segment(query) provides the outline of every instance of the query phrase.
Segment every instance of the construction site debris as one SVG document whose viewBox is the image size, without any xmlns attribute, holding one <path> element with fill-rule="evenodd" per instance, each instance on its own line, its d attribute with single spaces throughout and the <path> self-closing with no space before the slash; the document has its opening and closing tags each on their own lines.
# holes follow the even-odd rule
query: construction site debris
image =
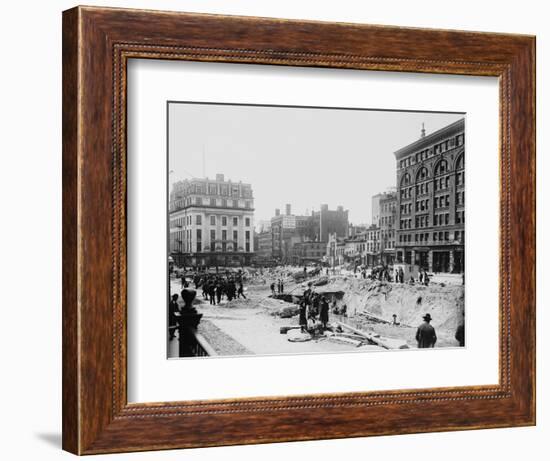
<svg viewBox="0 0 550 461">
<path fill-rule="evenodd" d="M 280 329 L 280 334 L 287 334 L 289 330 L 301 329 L 301 327 L 297 325 L 293 326 L 281 326 Z"/>
<path fill-rule="evenodd" d="M 347 329 L 365 338 L 374 344 L 378 345 L 386 349 L 407 349 L 409 348 L 406 342 L 402 340 L 384 337 L 371 333 L 363 331 L 341 322 L 335 322 L 344 329 Z"/>
<path fill-rule="evenodd" d="M 287 337 L 288 341 L 293 342 L 301 342 L 310 341 L 313 337 L 308 333 L 298 330 L 289 330 L 287 334 Z"/>
<path fill-rule="evenodd" d="M 335 335 L 327 337 L 327 341 L 328 340 L 332 342 L 336 342 L 348 344 L 353 345 L 357 347 L 361 346 L 363 343 L 362 341 L 353 339 L 338 335 Z"/>
</svg>

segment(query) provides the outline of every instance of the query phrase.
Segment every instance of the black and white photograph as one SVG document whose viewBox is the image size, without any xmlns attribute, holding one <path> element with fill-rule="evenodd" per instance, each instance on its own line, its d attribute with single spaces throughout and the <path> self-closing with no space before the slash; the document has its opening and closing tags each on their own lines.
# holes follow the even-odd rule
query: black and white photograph
<svg viewBox="0 0 550 461">
<path fill-rule="evenodd" d="M 466 347 L 465 271 L 465 113 L 361 108 L 260 105 L 187 101 L 167 101 L 167 325 L 167 358 L 220 357 L 386 351 Z"/>
</svg>

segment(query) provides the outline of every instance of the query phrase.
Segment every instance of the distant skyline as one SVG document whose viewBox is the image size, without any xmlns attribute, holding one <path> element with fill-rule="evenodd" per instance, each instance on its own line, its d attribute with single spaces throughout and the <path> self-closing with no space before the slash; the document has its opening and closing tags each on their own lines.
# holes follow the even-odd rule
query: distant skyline
<svg viewBox="0 0 550 461">
<path fill-rule="evenodd" d="M 170 190 L 174 182 L 185 179 L 207 177 L 214 179 L 217 173 L 224 174 L 225 179 L 250 183 L 254 194 L 255 221 L 269 220 L 278 207 L 283 214 L 286 202 L 292 204 L 292 214 L 309 214 L 326 202 L 331 210 L 340 205 L 349 210 L 349 222 L 355 224 L 371 224 L 371 196 L 396 186 L 396 164 L 393 152 L 419 139 L 423 122 L 427 135 L 464 117 L 464 114 L 321 108 L 301 108 L 278 106 L 263 106 L 181 103 L 170 103 L 168 153 Z"/>
</svg>

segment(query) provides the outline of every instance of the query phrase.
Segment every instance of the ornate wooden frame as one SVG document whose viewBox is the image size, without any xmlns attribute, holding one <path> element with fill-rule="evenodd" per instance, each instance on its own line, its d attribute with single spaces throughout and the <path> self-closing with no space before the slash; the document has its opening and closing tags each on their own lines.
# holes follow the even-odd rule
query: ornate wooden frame
<svg viewBox="0 0 550 461">
<path fill-rule="evenodd" d="M 535 424 L 535 37 L 528 36 L 344 24 L 86 7 L 79 7 L 63 12 L 63 449 L 82 454 L 317 439 L 528 425 Z M 501 185 L 500 208 L 500 380 L 499 385 L 375 392 L 140 404 L 126 403 L 126 167 L 126 63 L 131 58 L 206 61 L 494 76 L 500 80 L 500 145 Z"/>
</svg>

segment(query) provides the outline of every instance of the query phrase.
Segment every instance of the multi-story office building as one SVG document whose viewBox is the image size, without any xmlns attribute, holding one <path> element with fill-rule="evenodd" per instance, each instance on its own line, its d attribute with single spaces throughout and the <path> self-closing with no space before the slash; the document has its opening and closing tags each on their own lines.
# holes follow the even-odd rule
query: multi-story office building
<svg viewBox="0 0 550 461">
<path fill-rule="evenodd" d="M 293 243 L 291 252 L 292 256 L 292 263 L 298 265 L 304 265 L 310 263 L 321 263 L 325 256 L 327 246 L 326 242 L 312 241 L 302 241 Z"/>
<path fill-rule="evenodd" d="M 311 218 L 311 229 L 313 240 L 327 242 L 329 234 L 336 233 L 337 237 L 347 238 L 349 229 L 348 210 L 344 210 L 343 206 L 338 206 L 336 210 L 329 210 L 328 205 L 326 204 L 322 204 L 319 211 L 313 211 Z"/>
<path fill-rule="evenodd" d="M 285 208 L 285 213 L 281 214 L 279 209 L 275 209 L 275 216 L 271 218 L 272 254 L 274 258 L 284 263 L 290 263 L 292 259 L 292 248 L 293 244 L 302 241 L 311 240 L 310 221 L 310 216 L 293 215 L 291 212 L 291 205 L 287 204 Z"/>
<path fill-rule="evenodd" d="M 435 272 L 462 272 L 464 268 L 464 221 L 465 217 L 464 162 L 464 118 L 426 136 L 423 128 L 420 139 L 394 152 L 397 164 L 397 193 L 396 222 L 398 226 L 396 242 L 396 258 L 398 262 L 413 263 Z"/>
<path fill-rule="evenodd" d="M 367 230 L 365 235 L 366 245 L 365 263 L 369 266 L 375 266 L 381 263 L 381 250 L 380 227 L 376 224 L 372 224 Z"/>
<path fill-rule="evenodd" d="M 321 242 L 325 248 L 330 233 L 334 233 L 340 238 L 346 238 L 349 232 L 348 211 L 339 206 L 336 210 L 329 210 L 326 204 L 321 206 L 319 211 L 314 211 L 309 215 L 292 215 L 291 210 L 291 204 L 286 204 L 285 213 L 281 214 L 279 209 L 275 209 L 275 215 L 271 220 L 271 226 L 273 257 L 283 262 L 290 263 L 304 257 L 306 253 L 312 259 L 317 250 L 313 242 Z M 303 245 L 299 255 L 293 251 L 293 246 L 298 243 L 309 244 Z"/>
<path fill-rule="evenodd" d="M 344 240 L 345 245 L 344 252 L 345 260 L 357 264 L 366 264 L 367 234 L 365 229 L 365 231 L 351 235 Z"/>
<path fill-rule="evenodd" d="M 262 231 L 257 234 L 258 238 L 258 247 L 256 253 L 256 258 L 260 260 L 265 260 L 273 258 L 273 245 L 271 229 Z"/>
<path fill-rule="evenodd" d="M 346 246 L 345 239 L 341 237 L 338 237 L 336 233 L 329 233 L 328 240 L 326 246 L 326 258 L 330 266 L 335 266 L 343 264 L 345 260 L 345 250 Z"/>
<path fill-rule="evenodd" d="M 397 196 L 395 192 L 387 192 L 383 194 L 380 194 L 379 205 L 379 216 L 378 225 L 380 229 L 380 242 L 381 262 L 386 265 L 392 265 L 395 259 L 396 219 Z"/>
<path fill-rule="evenodd" d="M 218 174 L 215 179 L 201 178 L 187 179 L 175 183 L 170 194 L 169 213 L 169 241 L 170 253 L 176 264 L 182 266 L 196 265 L 201 266 L 223 266 L 249 264 L 253 253 L 254 209 L 253 192 L 250 184 L 239 182 L 226 181 L 223 174 Z"/>
</svg>

